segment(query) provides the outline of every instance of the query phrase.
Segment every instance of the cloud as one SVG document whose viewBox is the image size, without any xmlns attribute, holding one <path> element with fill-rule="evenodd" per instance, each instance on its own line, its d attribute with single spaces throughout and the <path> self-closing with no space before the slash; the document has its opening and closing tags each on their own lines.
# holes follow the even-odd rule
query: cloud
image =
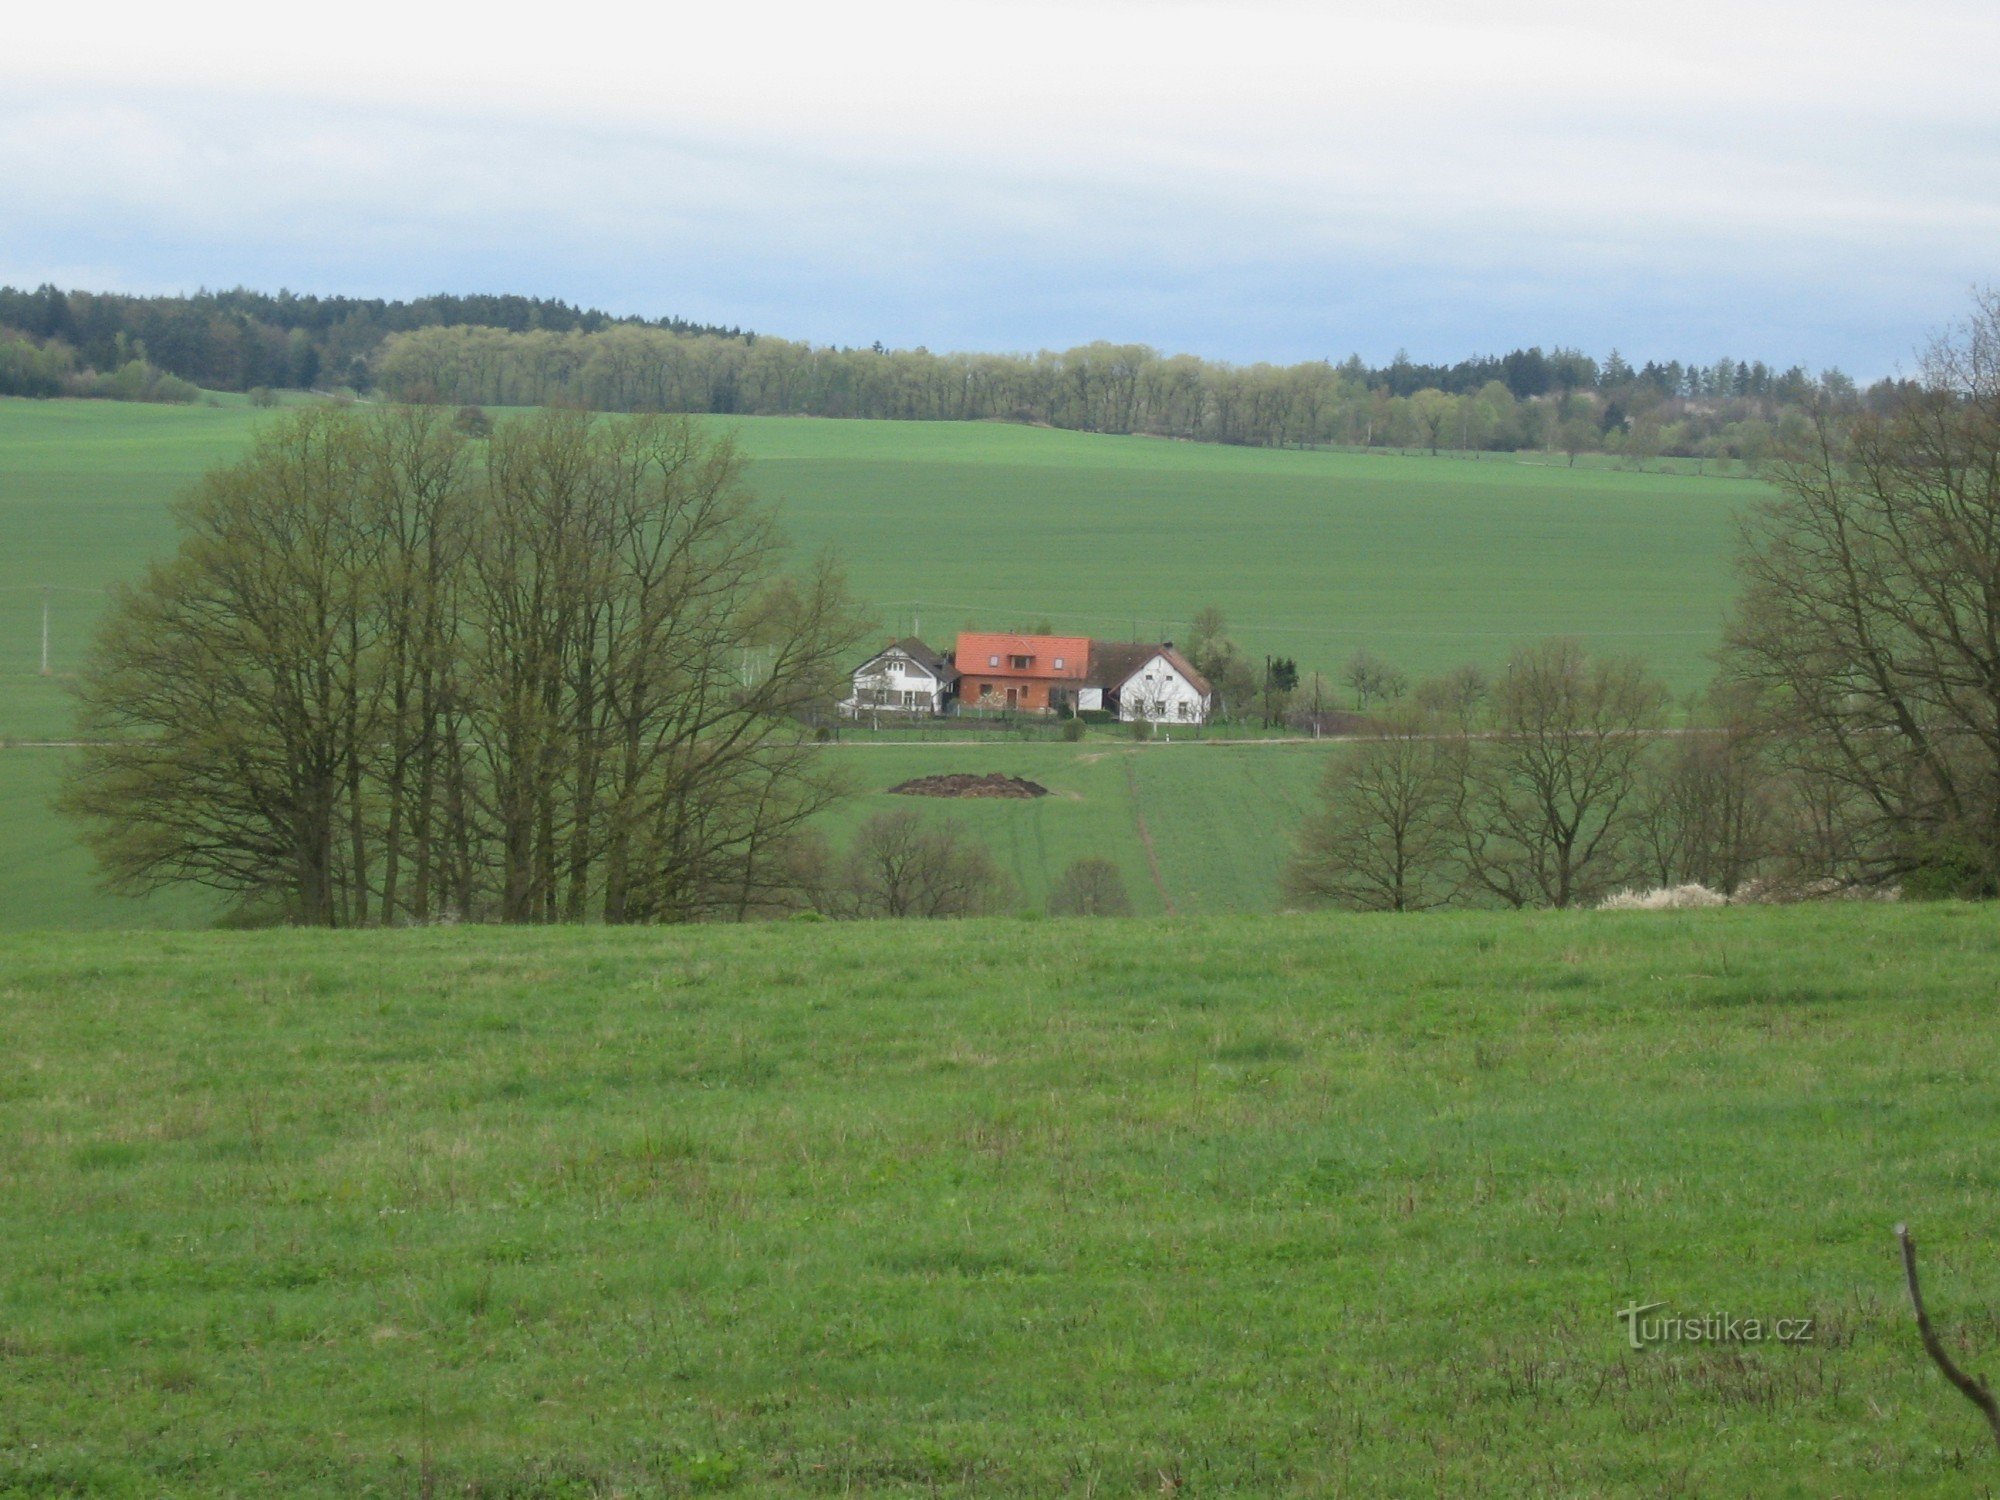
<svg viewBox="0 0 2000 1500">
<path fill-rule="evenodd" d="M 1883 370 L 1987 275 L 2000 214 L 2000 138 L 1984 96 L 2000 18 L 1972 5 L 1762 4 L 1753 16 L 1708 0 L 1648 14 L 1557 0 L 1376 10 L 1296 3 L 1015 3 L 672 6 L 645 16 L 589 0 L 555 11 L 502 6 L 481 12 L 364 0 L 331 15 L 212 5 L 114 13 L 89 49 L 69 45 L 46 13 L 24 19 L 0 71 L 0 278 L 35 279 L 60 267 L 101 267 L 132 288 L 246 282 L 380 293 L 504 287 L 827 339 L 1028 348 L 1105 335 L 1241 358 L 1413 352 L 1434 358 L 1533 340 L 1711 358 L 1722 350 Z"/>
</svg>

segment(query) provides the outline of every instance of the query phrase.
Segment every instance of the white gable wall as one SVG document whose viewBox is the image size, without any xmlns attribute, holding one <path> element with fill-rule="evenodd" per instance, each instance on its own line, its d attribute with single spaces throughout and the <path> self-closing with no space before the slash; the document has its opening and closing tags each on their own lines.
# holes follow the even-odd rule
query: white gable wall
<svg viewBox="0 0 2000 1500">
<path fill-rule="evenodd" d="M 884 653 L 857 669 L 852 680 L 853 692 L 839 707 L 850 715 L 868 711 L 939 713 L 943 707 L 943 683 L 929 670 L 900 651 L 893 650 Z"/>
<path fill-rule="evenodd" d="M 1162 654 L 1155 654 L 1118 688 L 1118 717 L 1125 722 L 1144 719 L 1157 723 L 1198 723 L 1206 721 L 1209 699 Z"/>
</svg>

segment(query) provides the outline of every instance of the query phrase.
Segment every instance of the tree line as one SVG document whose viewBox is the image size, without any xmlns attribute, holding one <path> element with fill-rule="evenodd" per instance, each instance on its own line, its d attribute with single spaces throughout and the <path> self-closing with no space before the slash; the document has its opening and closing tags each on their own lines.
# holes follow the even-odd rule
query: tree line
<svg viewBox="0 0 2000 1500">
<path fill-rule="evenodd" d="M 36 398 L 68 397 L 187 404 L 202 398 L 199 387 L 154 365 L 140 350 L 122 338 L 115 340 L 102 366 L 86 362 L 75 349 L 59 340 L 40 341 L 0 326 L 0 395 Z"/>
<path fill-rule="evenodd" d="M 1889 399 L 1891 388 L 1862 393 L 1836 372 L 1820 378 L 1721 361 L 1710 367 L 1654 366 L 1636 372 L 1615 357 L 1603 364 L 1576 354 L 1554 363 L 1532 349 L 1518 363 L 1477 362 L 1427 374 L 1456 384 L 1470 371 L 1489 377 L 1467 390 L 1427 386 L 1402 391 L 1415 367 L 1403 361 L 1375 370 L 1358 361 L 1238 365 L 1107 342 L 1025 356 L 828 347 L 764 336 L 729 338 L 645 328 L 513 333 L 477 327 L 437 327 L 389 337 L 371 366 L 380 388 L 402 400 L 512 406 L 564 401 L 602 410 L 929 420 L 1005 420 L 1087 431 L 1254 445 L 1498 451 L 1613 452 L 1641 462 L 1664 455 L 1753 463 L 1796 434 L 1811 403 L 1824 399 L 1857 406 Z"/>
<path fill-rule="evenodd" d="M 189 881 L 230 894 L 248 917 L 341 927 L 447 920 L 644 922 L 747 916 L 788 898 L 801 830 L 841 789 L 800 728 L 807 710 L 830 700 L 861 626 L 830 559 L 790 567 L 771 513 L 744 486 L 738 453 L 678 417 L 612 421 L 556 409 L 500 423 L 479 452 L 435 409 L 319 406 L 277 419 L 241 462 L 211 473 L 179 510 L 180 548 L 115 597 L 77 682 L 85 747 L 62 796 L 112 882 L 131 890 Z"/>
<path fill-rule="evenodd" d="M 557 300 L 510 295 L 441 295 L 405 300 L 262 293 L 241 288 L 184 295 L 145 296 L 63 289 L 45 283 L 33 289 L 0 286 L 0 326 L 39 346 L 65 351 L 80 365 L 99 370 L 116 369 L 136 349 L 161 369 L 208 389 L 244 392 L 259 387 L 304 389 L 346 387 L 365 393 L 373 388 L 369 364 L 389 334 L 433 326 L 471 325 L 513 331 L 595 331 L 622 324 L 739 338 L 742 331 L 675 318 L 619 316 Z"/>
<path fill-rule="evenodd" d="M 1113 342 L 1031 354 L 969 354 L 817 345 L 680 319 L 617 316 L 559 301 L 515 296 L 441 296 L 402 301 L 228 291 L 153 298 L 41 288 L 1 288 L 0 387 L 5 395 L 120 394 L 44 376 L 56 364 L 99 377 L 140 359 L 161 373 L 214 390 L 341 389 L 402 399 L 513 407 L 566 402 L 600 410 L 1033 422 L 1068 429 L 1262 445 L 1344 445 L 1364 448 L 1615 453 L 1636 463 L 1667 455 L 1721 463 L 1756 462 L 1795 437 L 1805 409 L 1823 396 L 1879 409 L 1896 395 L 1893 381 L 1858 392 L 1846 377 L 1735 359 L 1649 361 L 1636 368 L 1615 350 L 1601 360 L 1573 349 L 1523 349 L 1447 363 L 1341 361 L 1237 365 Z"/>
<path fill-rule="evenodd" d="M 1551 641 L 1519 653 L 1495 681 L 1466 668 L 1377 713 L 1372 731 L 1329 763 L 1319 810 L 1301 832 L 1286 882 L 1292 898 L 1368 909 L 1415 910 L 1462 904 L 1559 907 L 1594 904 L 1621 887 L 1699 885 L 1725 896 L 1885 892 L 1989 898 L 2000 894 L 2000 299 L 1986 295 L 1965 327 L 1926 352 L 1922 379 L 1883 414 L 1819 405 L 1808 432 L 1770 470 L 1776 494 L 1745 518 L 1738 564 L 1743 582 L 1710 694 L 1685 721 L 1670 730 L 1666 690 L 1636 661 L 1592 658 L 1573 642 Z"/>
</svg>

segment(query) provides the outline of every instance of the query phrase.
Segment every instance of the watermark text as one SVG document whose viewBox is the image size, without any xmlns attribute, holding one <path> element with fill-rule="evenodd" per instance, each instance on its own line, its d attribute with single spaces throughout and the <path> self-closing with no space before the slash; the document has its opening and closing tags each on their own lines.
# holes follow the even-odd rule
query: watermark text
<svg viewBox="0 0 2000 1500">
<path fill-rule="evenodd" d="M 1746 1317 L 1720 1311 L 1688 1315 L 1664 1311 L 1666 1302 L 1658 1301 L 1642 1304 L 1630 1304 L 1617 1310 L 1614 1317 L 1623 1328 L 1630 1347 L 1635 1350 L 1671 1343 L 1764 1343 L 1800 1344 L 1815 1342 L 1815 1319 L 1811 1317 Z"/>
</svg>

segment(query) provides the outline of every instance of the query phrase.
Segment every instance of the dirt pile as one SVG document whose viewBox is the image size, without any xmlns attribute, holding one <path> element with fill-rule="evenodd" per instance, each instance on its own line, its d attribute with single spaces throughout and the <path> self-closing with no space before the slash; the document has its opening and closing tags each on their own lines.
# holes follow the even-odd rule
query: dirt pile
<svg viewBox="0 0 2000 1500">
<path fill-rule="evenodd" d="M 998 798 L 1029 799 L 1049 795 L 1048 788 L 1032 781 L 995 772 L 982 775 L 959 773 L 920 777 L 889 788 L 890 794 L 967 798 Z"/>
</svg>

